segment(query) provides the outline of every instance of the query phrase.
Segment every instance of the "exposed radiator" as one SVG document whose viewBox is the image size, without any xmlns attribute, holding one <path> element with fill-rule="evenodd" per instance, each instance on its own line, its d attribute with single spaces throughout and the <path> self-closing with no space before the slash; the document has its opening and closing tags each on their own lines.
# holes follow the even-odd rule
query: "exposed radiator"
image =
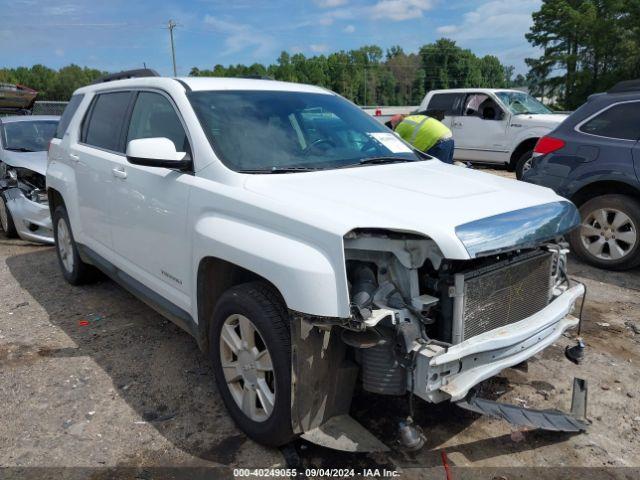
<svg viewBox="0 0 640 480">
<path fill-rule="evenodd" d="M 505 264 L 500 264 L 465 273 L 455 275 L 456 293 L 459 297 L 454 304 L 453 333 L 452 338 L 454 344 L 491 330 L 517 322 L 532 315 L 547 306 L 551 297 L 551 284 L 552 254 L 548 252 L 539 252 Z"/>
</svg>

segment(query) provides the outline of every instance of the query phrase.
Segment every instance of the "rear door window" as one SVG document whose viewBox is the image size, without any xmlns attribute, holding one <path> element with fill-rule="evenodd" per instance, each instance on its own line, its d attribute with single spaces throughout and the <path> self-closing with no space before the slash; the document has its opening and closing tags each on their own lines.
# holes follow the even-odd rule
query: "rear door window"
<svg viewBox="0 0 640 480">
<path fill-rule="evenodd" d="M 122 128 L 131 97 L 131 92 L 111 92 L 97 95 L 89 112 L 89 118 L 85 120 L 86 124 L 83 130 L 83 142 L 89 145 L 116 152 L 124 153 L 124 143 L 122 140 Z"/>
<path fill-rule="evenodd" d="M 640 102 L 635 102 L 621 103 L 613 106 L 596 115 L 595 117 L 587 121 L 580 126 L 579 130 L 584 133 L 605 137 L 628 140 L 636 140 L 640 139 Z"/>
<path fill-rule="evenodd" d="M 453 93 L 443 93 L 439 94 L 434 94 L 430 100 L 426 110 L 431 111 L 437 111 L 442 112 L 446 116 L 454 116 L 460 114 L 460 109 L 464 95 L 465 94 Z"/>
<path fill-rule="evenodd" d="M 162 137 L 167 138 L 173 142 L 177 151 L 182 152 L 190 152 L 189 144 L 185 130 L 171 102 L 164 96 L 158 93 L 142 91 L 138 94 L 136 102 L 132 112 L 131 121 L 128 129 L 127 142 L 136 139 Z"/>
<path fill-rule="evenodd" d="M 58 124 L 54 137 L 60 139 L 63 137 L 73 117 L 84 97 L 84 94 L 77 94 L 72 96 L 63 113 Z"/>
</svg>

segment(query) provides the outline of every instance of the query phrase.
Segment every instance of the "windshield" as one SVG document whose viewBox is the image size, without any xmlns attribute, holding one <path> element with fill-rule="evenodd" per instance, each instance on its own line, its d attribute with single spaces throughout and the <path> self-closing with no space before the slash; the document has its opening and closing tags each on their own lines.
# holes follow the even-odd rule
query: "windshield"
<svg viewBox="0 0 640 480">
<path fill-rule="evenodd" d="M 385 127 L 353 104 L 335 95 L 310 93 L 270 91 L 204 91 L 190 93 L 189 98 L 204 130 L 216 153 L 227 166 L 233 170 L 251 173 L 339 168 L 353 165 L 383 163 L 389 161 L 414 161 L 423 159 Z"/>
<path fill-rule="evenodd" d="M 48 121 L 23 121 L 4 123 L 2 125 L 2 142 L 4 150 L 10 150 L 26 152 L 47 151 L 49 143 L 55 133 L 58 122 L 53 120 Z"/>
<path fill-rule="evenodd" d="M 504 91 L 502 92 L 497 92 L 497 95 L 502 102 L 509 108 L 512 113 L 517 114 L 550 114 L 554 112 L 539 101 L 530 95 L 523 92 L 516 92 Z"/>
</svg>

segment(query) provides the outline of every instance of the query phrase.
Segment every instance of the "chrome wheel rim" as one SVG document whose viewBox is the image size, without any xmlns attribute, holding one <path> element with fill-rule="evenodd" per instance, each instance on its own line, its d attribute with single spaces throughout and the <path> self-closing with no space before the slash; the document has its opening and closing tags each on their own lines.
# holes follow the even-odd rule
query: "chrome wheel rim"
<svg viewBox="0 0 640 480">
<path fill-rule="evenodd" d="M 580 237 L 583 245 L 589 254 L 600 260 L 607 261 L 618 261 L 630 254 L 634 249 L 638 241 L 638 232 L 637 227 L 629 216 L 620 210 L 609 208 L 602 208 L 590 212 L 582 223 L 580 229 Z"/>
<path fill-rule="evenodd" d="M 237 405 L 247 417 L 256 422 L 266 421 L 272 414 L 276 398 L 275 379 L 272 360 L 265 343 L 256 327 L 246 316 L 235 314 L 230 316 L 224 321 L 220 337 L 220 355 L 222 368 L 227 385 L 232 396 Z"/>
<path fill-rule="evenodd" d="M 3 231 L 7 232 L 8 230 L 8 217 L 6 209 L 6 205 L 2 196 L 0 196 L 0 227 L 1 225 Z"/>
<path fill-rule="evenodd" d="M 57 246 L 61 261 L 66 271 L 70 273 L 73 272 L 74 265 L 73 250 L 70 232 L 64 219 L 60 218 L 57 225 Z"/>
<path fill-rule="evenodd" d="M 532 163 L 533 157 L 531 157 L 525 161 L 523 165 L 522 172 L 523 173 L 529 171 L 532 167 Z"/>
</svg>

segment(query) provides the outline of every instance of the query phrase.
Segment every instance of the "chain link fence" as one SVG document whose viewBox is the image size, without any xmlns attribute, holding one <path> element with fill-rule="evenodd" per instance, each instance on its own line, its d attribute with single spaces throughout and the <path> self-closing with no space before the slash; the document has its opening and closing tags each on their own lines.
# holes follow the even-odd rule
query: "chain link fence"
<svg viewBox="0 0 640 480">
<path fill-rule="evenodd" d="M 62 115 L 63 112 L 68 102 L 64 101 L 36 101 L 33 107 L 31 114 L 34 115 Z"/>
</svg>

